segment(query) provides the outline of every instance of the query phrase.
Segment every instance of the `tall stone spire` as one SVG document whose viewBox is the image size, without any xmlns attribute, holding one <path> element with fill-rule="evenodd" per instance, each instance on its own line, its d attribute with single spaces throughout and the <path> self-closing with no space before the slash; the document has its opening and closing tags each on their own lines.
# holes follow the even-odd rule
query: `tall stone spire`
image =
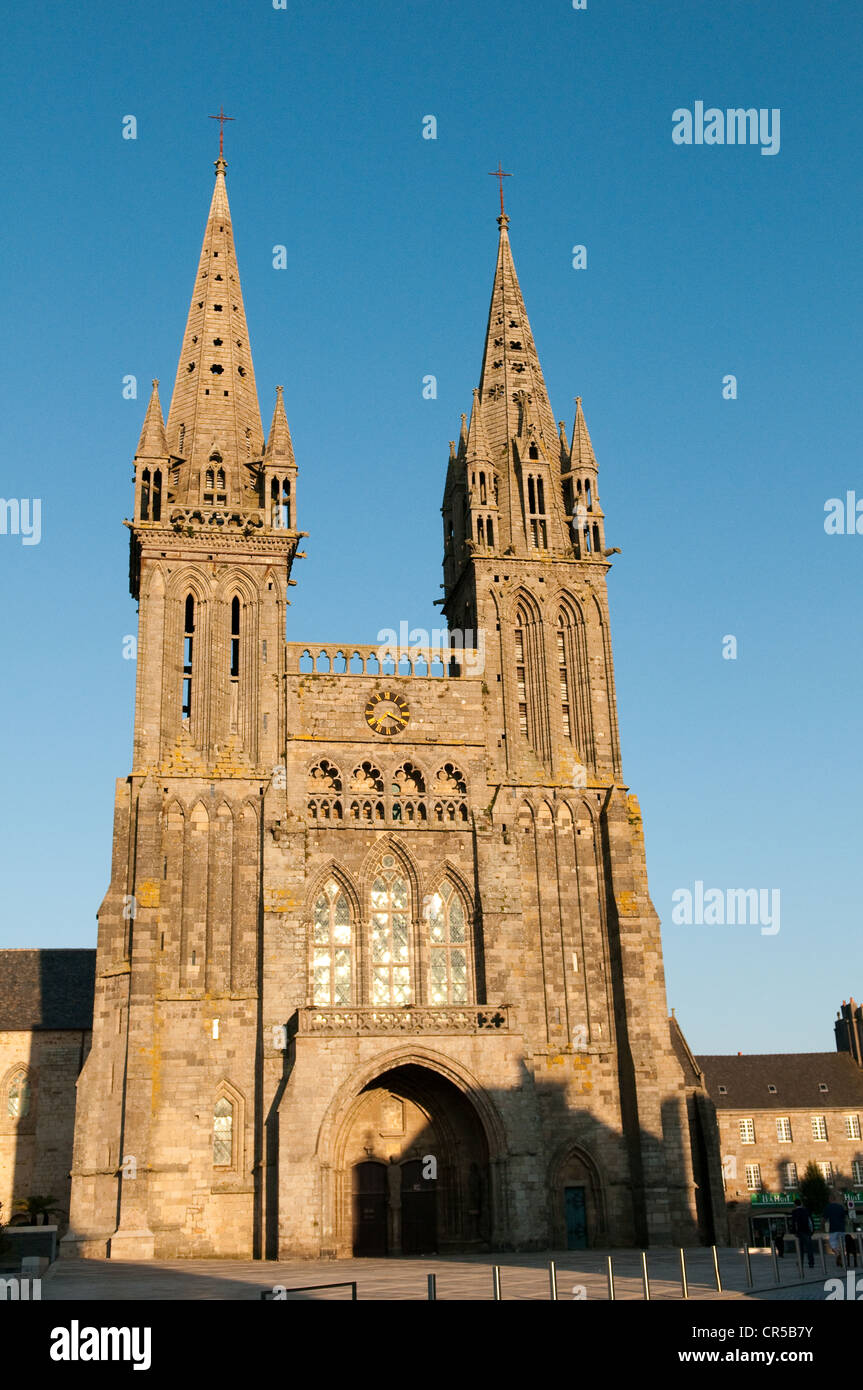
<svg viewBox="0 0 863 1390">
<path fill-rule="evenodd" d="M 215 163 L 215 184 L 187 321 L 166 430 L 170 453 L 183 459 L 177 486 L 177 501 L 197 493 L 197 478 L 215 454 L 227 474 L 230 505 L 240 505 L 250 490 L 247 465 L 262 458 L 263 433 L 225 180 L 226 161 L 221 155 Z"/>
<path fill-rule="evenodd" d="M 490 443 L 498 456 L 519 431 L 522 411 L 515 397 L 518 392 L 527 392 L 527 409 L 540 431 L 549 454 L 559 452 L 555 422 L 515 268 L 508 233 L 509 217 L 504 213 L 497 219 L 500 230 L 498 251 L 480 380 L 480 391 L 485 429 Z"/>
</svg>

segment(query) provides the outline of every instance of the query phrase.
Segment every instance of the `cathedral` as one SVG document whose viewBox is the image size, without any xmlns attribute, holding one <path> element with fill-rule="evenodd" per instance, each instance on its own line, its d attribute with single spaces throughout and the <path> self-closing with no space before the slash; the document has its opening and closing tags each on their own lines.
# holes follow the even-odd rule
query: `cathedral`
<svg viewBox="0 0 863 1390">
<path fill-rule="evenodd" d="M 445 642 L 438 647 L 318 643 L 287 625 L 287 592 L 303 538 L 295 456 L 280 386 L 267 436 L 263 432 L 221 153 L 166 422 L 154 381 L 134 461 L 129 584 L 139 612 L 132 771 L 116 783 L 111 883 L 99 910 L 93 1042 L 78 1083 L 67 1256 L 279 1258 L 693 1243 L 721 1237 L 722 1188 L 711 1106 L 698 1069 L 666 1005 L 659 922 L 648 894 L 641 814 L 621 768 L 606 581 L 610 566 L 594 451 L 579 398 L 570 434 L 554 419 L 513 260 L 503 204 L 479 383 L 449 456 L 442 499 Z"/>
</svg>

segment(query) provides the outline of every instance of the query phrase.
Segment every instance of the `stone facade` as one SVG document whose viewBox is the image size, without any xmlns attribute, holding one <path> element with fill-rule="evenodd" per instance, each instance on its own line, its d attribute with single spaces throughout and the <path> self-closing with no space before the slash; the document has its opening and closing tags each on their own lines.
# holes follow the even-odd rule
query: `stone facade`
<svg viewBox="0 0 863 1390">
<path fill-rule="evenodd" d="M 19 950 L 0 950 L 0 1213 L 4 1222 L 16 1216 L 15 1202 L 37 1196 L 54 1198 L 58 1210 L 57 1219 L 62 1230 L 70 1200 L 70 1174 L 77 1079 L 90 1047 L 95 952 L 86 950 Z"/>
<path fill-rule="evenodd" d="M 444 612 L 452 643 L 385 649 L 286 641 L 286 589 L 298 551 L 296 465 L 280 387 L 268 440 L 263 440 L 221 157 L 167 424 L 154 386 L 136 456 L 130 583 L 140 611 L 133 768 L 117 785 L 112 880 L 100 911 L 94 1045 L 80 1084 L 68 1253 L 102 1256 L 336 1256 L 365 1251 L 682 1242 L 700 1239 L 690 1118 L 695 1092 L 710 1109 L 698 1072 L 680 1058 L 668 1026 L 658 918 L 648 896 L 641 814 L 621 772 L 606 584 L 608 565 L 595 457 L 579 400 L 571 442 L 552 414 L 502 218 L 480 387 L 450 455 L 444 494 Z"/>
</svg>

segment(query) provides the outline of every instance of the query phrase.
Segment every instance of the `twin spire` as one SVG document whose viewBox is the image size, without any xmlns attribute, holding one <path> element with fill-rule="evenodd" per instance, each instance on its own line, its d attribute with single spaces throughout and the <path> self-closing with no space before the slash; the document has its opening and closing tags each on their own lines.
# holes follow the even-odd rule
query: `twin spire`
<svg viewBox="0 0 863 1390">
<path fill-rule="evenodd" d="M 497 218 L 500 230 L 498 251 L 480 379 L 479 394 L 485 428 L 491 446 L 500 450 L 507 447 L 517 433 L 523 412 L 518 400 L 519 393 L 525 393 L 525 408 L 538 427 L 548 451 L 556 450 L 557 430 L 512 256 L 508 233 L 509 217 L 504 213 Z"/>
<path fill-rule="evenodd" d="M 269 441 L 265 446 L 225 178 L 227 166 L 220 143 L 220 154 L 215 163 L 215 182 L 166 425 L 163 420 L 157 380 L 153 384 L 136 456 L 142 459 L 181 459 L 173 500 L 181 504 L 198 501 L 202 477 L 210 470 L 225 472 L 230 506 L 258 506 L 257 469 L 264 458 L 276 465 L 296 465 L 280 386 Z"/>
</svg>

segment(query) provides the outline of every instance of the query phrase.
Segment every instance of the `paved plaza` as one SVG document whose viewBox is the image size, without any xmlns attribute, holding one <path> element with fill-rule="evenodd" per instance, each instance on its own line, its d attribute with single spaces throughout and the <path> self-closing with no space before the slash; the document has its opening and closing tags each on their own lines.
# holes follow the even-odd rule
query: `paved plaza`
<svg viewBox="0 0 863 1390">
<path fill-rule="evenodd" d="M 631 1250 L 441 1257 L 275 1262 L 214 1260 L 130 1261 L 58 1261 L 43 1280 L 43 1300 L 98 1301 L 259 1300 L 262 1292 L 282 1286 L 290 1299 L 351 1299 L 350 1287 L 289 1292 L 305 1286 L 356 1280 L 358 1300 L 427 1300 L 429 1274 L 435 1274 L 438 1300 L 492 1300 L 494 1264 L 499 1266 L 502 1300 L 549 1300 L 549 1260 L 555 1260 L 559 1300 L 608 1300 L 607 1255 L 612 1255 L 616 1300 L 644 1300 L 640 1252 Z M 716 1291 L 711 1250 L 698 1248 L 686 1251 L 689 1297 L 696 1300 L 787 1299 L 824 1299 L 824 1276 L 819 1259 L 801 1284 L 794 1256 L 778 1261 L 782 1287 L 775 1287 L 773 1260 L 767 1251 L 751 1251 L 753 1290 L 747 1290 L 744 1260 L 739 1248 L 718 1251 L 723 1292 Z M 679 1251 L 658 1248 L 647 1255 L 651 1298 L 658 1301 L 681 1300 Z M 827 1277 L 838 1273 L 828 1260 Z"/>
</svg>

